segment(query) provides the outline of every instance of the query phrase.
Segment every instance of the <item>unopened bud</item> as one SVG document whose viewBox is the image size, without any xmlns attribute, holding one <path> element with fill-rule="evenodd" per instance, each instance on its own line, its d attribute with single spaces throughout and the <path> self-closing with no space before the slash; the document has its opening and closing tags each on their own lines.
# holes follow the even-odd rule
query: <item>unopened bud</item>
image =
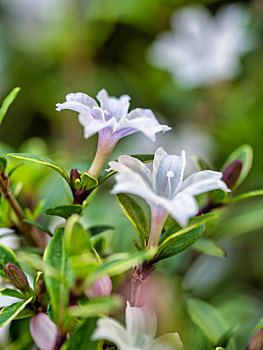
<svg viewBox="0 0 263 350">
<path fill-rule="evenodd" d="M 30 331 L 33 339 L 37 346 L 40 350 L 53 350 L 56 344 L 57 332 L 57 327 L 49 318 L 47 314 L 41 312 L 31 318 L 30 323 Z"/>
<path fill-rule="evenodd" d="M 263 348 L 263 328 L 262 328 L 254 334 L 250 339 L 247 348 L 247 350 L 262 350 Z"/>
<path fill-rule="evenodd" d="M 236 159 L 236 160 L 232 162 L 224 169 L 222 179 L 227 185 L 228 188 L 231 189 L 233 188 L 239 178 L 239 177 L 241 173 L 243 163 L 242 160 L 238 159 Z"/>
<path fill-rule="evenodd" d="M 85 295 L 89 297 L 90 299 L 92 298 L 104 296 L 110 296 L 112 289 L 112 282 L 109 276 L 107 274 L 96 281 L 94 283 L 90 288 L 85 291 Z"/>
<path fill-rule="evenodd" d="M 77 169 L 76 168 L 72 168 L 74 169 L 71 169 L 70 174 L 70 179 L 72 183 L 73 185 L 77 179 L 81 180 L 81 177 Z"/>
<path fill-rule="evenodd" d="M 11 263 L 7 263 L 4 268 L 5 272 L 6 275 L 15 288 L 19 289 L 22 293 L 27 293 L 30 289 L 28 281 L 26 276 L 22 270 L 16 265 Z"/>
</svg>

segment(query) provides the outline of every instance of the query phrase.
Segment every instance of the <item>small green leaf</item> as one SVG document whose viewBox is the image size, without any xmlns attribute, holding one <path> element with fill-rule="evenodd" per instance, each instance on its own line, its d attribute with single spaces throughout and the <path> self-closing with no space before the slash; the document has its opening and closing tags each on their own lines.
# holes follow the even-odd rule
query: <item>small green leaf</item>
<svg viewBox="0 0 263 350">
<path fill-rule="evenodd" d="M 32 301 L 33 297 L 28 298 L 30 299 L 16 303 L 10 305 L 5 307 L 1 310 L 0 317 L 0 327 L 2 327 L 13 320 L 13 319 L 17 317 L 28 304 Z"/>
<path fill-rule="evenodd" d="M 88 229 L 92 236 L 94 236 L 108 230 L 112 230 L 116 229 L 112 226 L 108 225 L 96 225 L 98 226 L 93 226 Z"/>
<path fill-rule="evenodd" d="M 69 186 L 71 186 L 71 183 L 69 177 L 63 168 L 60 167 L 57 163 L 50 159 L 46 157 L 38 155 L 36 155 L 28 153 L 9 153 L 8 156 L 19 159 L 26 160 L 48 166 L 57 172 L 68 182 Z"/>
<path fill-rule="evenodd" d="M 226 257 L 226 252 L 216 243 L 212 240 L 204 238 L 201 238 L 195 243 L 190 248 L 199 252 L 214 256 L 222 257 Z"/>
<path fill-rule="evenodd" d="M 2 245 L 0 245 L 0 277 L 7 279 L 4 269 L 4 268 L 7 263 L 11 263 L 16 265 L 21 268 L 14 253 L 8 248 Z"/>
<path fill-rule="evenodd" d="M 240 159 L 242 162 L 242 168 L 241 173 L 238 179 L 233 188 L 234 189 L 236 188 L 244 181 L 248 174 L 251 168 L 253 160 L 253 151 L 252 146 L 244 144 L 246 145 L 242 145 L 236 149 L 233 153 L 230 154 L 226 161 L 223 165 L 221 171 L 222 171 L 231 163 L 237 159 Z"/>
<path fill-rule="evenodd" d="M 241 194 L 230 199 L 229 199 L 227 203 L 231 204 L 239 201 L 256 197 L 263 196 L 263 190 L 257 190 L 249 192 L 242 194 Z"/>
<path fill-rule="evenodd" d="M 263 317 L 261 317 L 254 328 L 251 334 L 252 335 L 253 335 L 262 328 L 263 328 Z"/>
<path fill-rule="evenodd" d="M 193 298 L 189 298 L 186 304 L 189 315 L 192 320 L 211 342 L 215 346 L 219 346 L 223 345 L 218 343 L 222 337 L 230 328 L 218 309 L 211 305 L 203 301 Z"/>
<path fill-rule="evenodd" d="M 17 298 L 24 299 L 25 295 L 21 293 L 14 289 L 8 288 L 4 288 L 0 290 L 0 294 L 4 296 L 7 296 Z"/>
<path fill-rule="evenodd" d="M 113 312 L 117 310 L 121 307 L 122 303 L 122 299 L 118 296 L 112 296 L 110 297 L 103 297 L 94 299 L 87 302 L 82 306 L 73 306 L 68 308 L 68 310 L 69 314 L 75 317 L 84 317 L 86 318 L 91 317 L 98 316 L 102 314 L 108 314 L 109 312 Z"/>
<path fill-rule="evenodd" d="M 83 227 L 79 221 L 80 217 L 78 215 L 74 214 L 69 219 L 66 226 L 65 231 L 64 239 L 66 252 L 67 252 L 69 256 L 75 255 L 79 255 L 84 254 L 91 251 L 91 246 L 89 237 L 86 231 Z"/>
<path fill-rule="evenodd" d="M 66 346 L 66 350 L 88 350 L 86 349 L 93 350 L 97 350 L 97 348 L 98 342 L 96 342 L 91 340 L 91 336 L 94 332 L 96 328 L 97 322 L 97 318 L 87 318 L 89 319 L 85 319 L 81 320 L 77 326 L 71 334 L 67 344 Z"/>
<path fill-rule="evenodd" d="M 97 187 L 98 183 L 98 180 L 86 172 L 81 175 L 81 181 L 84 190 L 88 190 Z"/>
<path fill-rule="evenodd" d="M 3 171 L 5 171 L 7 164 L 7 160 L 4 156 L 0 156 L 0 172 Z"/>
<path fill-rule="evenodd" d="M 39 279 L 43 274 L 43 273 L 42 271 L 38 271 L 35 275 L 34 277 L 33 284 L 34 292 L 36 289 L 37 283 Z"/>
<path fill-rule="evenodd" d="M 13 89 L 4 100 L 0 109 L 0 126 L 2 122 L 8 110 L 8 109 L 15 99 L 17 95 L 21 89 L 18 87 L 17 87 Z"/>
<path fill-rule="evenodd" d="M 65 219 L 68 219 L 71 215 L 76 214 L 80 215 L 82 212 L 82 206 L 79 204 L 74 204 L 72 205 L 67 205 L 57 206 L 53 208 L 46 208 L 44 212 L 45 215 L 54 216 L 59 216 Z"/>
<path fill-rule="evenodd" d="M 224 202 L 228 195 L 228 193 L 220 189 L 217 189 L 209 192 L 209 197 L 212 203 L 215 204 L 219 204 L 223 202 Z"/>
<path fill-rule="evenodd" d="M 48 228 L 40 223 L 36 221 L 27 219 L 24 219 L 23 222 L 25 222 L 29 224 L 38 228 L 44 232 L 45 232 L 50 236 L 52 236 L 52 234 Z"/>
<path fill-rule="evenodd" d="M 49 242 L 48 246 L 46 248 L 43 259 L 44 263 L 56 269 L 60 274 L 62 281 L 59 281 L 50 275 L 48 270 L 44 272 L 45 283 L 50 297 L 52 308 L 54 321 L 57 322 L 60 320 L 64 312 L 64 309 L 68 302 L 69 296 L 69 286 L 71 281 L 72 283 L 72 278 L 70 274 L 70 270 L 68 267 L 68 259 L 65 251 L 64 244 L 64 232 L 63 228 L 59 228 L 55 233 Z"/>
<path fill-rule="evenodd" d="M 125 214 L 135 228 L 138 234 L 141 244 L 142 247 L 145 247 L 147 238 L 149 237 L 149 226 L 147 218 L 145 213 L 142 207 L 131 197 L 126 194 L 122 193 L 118 194 L 116 197 Z"/>
</svg>

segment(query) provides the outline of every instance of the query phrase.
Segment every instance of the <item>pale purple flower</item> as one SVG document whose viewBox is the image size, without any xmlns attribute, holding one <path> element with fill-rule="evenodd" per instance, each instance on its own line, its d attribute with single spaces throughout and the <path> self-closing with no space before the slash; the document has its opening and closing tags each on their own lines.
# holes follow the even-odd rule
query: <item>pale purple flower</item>
<svg viewBox="0 0 263 350">
<path fill-rule="evenodd" d="M 56 343 L 57 333 L 57 327 L 49 318 L 47 314 L 43 313 L 39 313 L 30 319 L 30 331 L 33 339 L 35 343 L 40 350 L 53 350 Z"/>
<path fill-rule="evenodd" d="M 126 313 L 126 328 L 119 322 L 112 318 L 102 318 L 98 321 L 96 329 L 92 336 L 92 340 L 108 340 L 117 345 L 120 350 L 183 350 L 183 346 L 178 334 L 179 333 L 174 333 L 166 334 L 155 339 L 157 327 L 157 321 L 155 313 L 146 307 L 138 308 L 140 307 L 131 307 L 127 302 Z"/>
<path fill-rule="evenodd" d="M 109 276 L 110 275 L 106 275 L 96 280 L 91 287 L 85 291 L 85 295 L 89 297 L 90 298 L 106 296 L 110 296 L 112 289 L 112 282 Z"/>
<path fill-rule="evenodd" d="M 221 179 L 223 173 L 208 170 L 196 172 L 183 181 L 183 177 L 186 163 L 185 158 L 185 153 L 183 150 L 181 156 L 172 155 L 168 155 L 163 148 L 158 148 L 155 153 L 152 170 L 152 172 L 147 166 L 137 159 L 126 155 L 118 157 L 118 162 L 113 161 L 109 163 L 110 169 L 119 172 L 116 176 L 116 183 L 112 191 L 113 194 L 122 193 L 129 193 L 140 196 L 150 205 L 152 213 L 152 221 L 149 245 L 157 245 L 163 224 L 169 214 L 175 218 L 181 226 L 185 226 L 190 218 L 197 214 L 198 210 L 198 205 L 195 196 L 215 189 L 221 189 L 225 191 L 229 191 L 226 185 Z"/>
<path fill-rule="evenodd" d="M 248 29 L 248 21 L 249 17 L 246 9 L 238 4 L 225 6 L 214 16 L 203 6 L 197 5 L 185 7 L 175 12 L 171 18 L 171 31 L 162 33 L 160 35 L 153 44 L 149 52 L 149 59 L 154 65 L 167 70 L 171 73 L 175 80 L 180 82 L 186 86 L 193 87 L 231 78 L 235 77 L 241 69 L 240 60 L 240 56 L 251 49 L 255 41 Z"/>
<path fill-rule="evenodd" d="M 88 138 L 97 133 L 98 133 L 98 146 L 97 153 L 92 166 L 88 172 L 95 177 L 97 177 L 105 161 L 118 141 L 121 138 L 137 132 L 141 132 L 154 142 L 156 133 L 170 130 L 170 127 L 160 124 L 150 109 L 145 109 L 137 108 L 129 112 L 128 111 L 130 103 L 129 104 L 130 96 L 124 95 L 119 98 L 109 96 L 106 90 L 102 89 L 97 96 L 100 105 L 91 97 L 83 93 L 71 93 L 66 96 L 66 102 L 57 104 L 57 110 L 69 109 L 79 113 L 79 122 L 83 125 L 85 138 Z"/>
</svg>

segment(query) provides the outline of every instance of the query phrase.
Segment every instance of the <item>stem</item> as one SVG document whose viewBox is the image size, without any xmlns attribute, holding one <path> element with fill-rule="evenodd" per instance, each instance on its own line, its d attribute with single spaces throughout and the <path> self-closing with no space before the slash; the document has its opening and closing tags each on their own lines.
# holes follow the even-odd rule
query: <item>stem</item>
<svg viewBox="0 0 263 350">
<path fill-rule="evenodd" d="M 130 302 L 131 306 L 139 306 L 140 302 L 140 296 L 143 284 L 147 282 L 152 272 L 155 268 L 155 264 L 154 263 L 150 261 L 151 262 L 143 263 L 140 265 L 135 265 L 132 272 L 131 285 L 131 295 Z"/>
<path fill-rule="evenodd" d="M 21 232 L 26 240 L 28 244 L 35 244 L 40 247 L 43 248 L 43 240 L 41 236 L 37 230 L 36 230 L 30 225 L 22 221 L 26 218 L 26 217 L 21 207 L 14 196 L 13 195 L 10 188 L 9 183 L 8 177 L 5 176 L 3 172 L 1 173 L 0 174 L 0 192 L 2 195 L 6 200 L 12 209 L 16 216 L 19 222 L 19 228 Z"/>
<path fill-rule="evenodd" d="M 91 166 L 87 171 L 90 175 L 96 178 L 98 178 L 103 167 L 105 163 L 112 151 L 112 149 L 104 149 L 98 146 L 95 157 L 93 161 Z"/>
<path fill-rule="evenodd" d="M 168 215 L 167 212 L 162 209 L 158 207 L 152 206 L 151 209 L 151 230 L 148 243 L 148 247 L 157 247 L 163 227 Z"/>
</svg>

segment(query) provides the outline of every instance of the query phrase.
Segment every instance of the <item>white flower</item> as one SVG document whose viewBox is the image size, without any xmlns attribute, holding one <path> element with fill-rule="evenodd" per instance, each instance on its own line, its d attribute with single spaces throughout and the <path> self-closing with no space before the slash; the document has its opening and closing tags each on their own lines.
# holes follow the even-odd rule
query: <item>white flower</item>
<svg viewBox="0 0 263 350">
<path fill-rule="evenodd" d="M 177 221 L 180 225 L 185 226 L 189 218 L 198 213 L 198 206 L 195 197 L 193 196 L 216 189 L 221 189 L 225 191 L 229 191 L 226 185 L 221 179 L 223 173 L 208 170 L 196 172 L 183 181 L 183 176 L 186 164 L 185 159 L 185 153 L 183 150 L 181 156 L 169 155 L 165 152 L 163 148 L 158 148 L 155 153 L 152 172 L 147 166 L 137 159 L 126 155 L 118 157 L 118 162 L 113 161 L 109 163 L 110 169 L 118 172 L 116 179 L 116 183 L 112 191 L 113 194 L 122 193 L 130 193 L 142 197 L 151 206 L 152 216 L 152 223 L 150 239 L 153 245 L 158 244 L 159 236 L 164 222 L 169 212 Z"/>
<path fill-rule="evenodd" d="M 92 336 L 92 340 L 108 340 L 117 345 L 120 350 L 183 350 L 183 346 L 178 334 L 179 333 L 174 333 L 166 334 L 156 339 L 154 339 L 156 333 L 157 323 L 156 315 L 146 307 L 141 308 L 137 307 L 130 307 L 129 303 L 127 303 L 126 312 L 126 328 L 119 322 L 111 318 L 103 318 L 98 321 L 96 329 Z"/>
<path fill-rule="evenodd" d="M 104 132 L 106 136 L 116 141 L 123 137 L 139 131 L 143 133 L 153 141 L 155 140 L 155 134 L 159 132 L 164 132 L 171 129 L 165 125 L 160 125 L 153 113 L 150 109 L 145 109 L 137 108 L 128 113 L 130 96 L 124 95 L 119 98 L 114 97 L 110 97 L 105 89 L 103 89 L 98 93 L 97 98 L 100 102 L 100 106 L 98 106 L 97 102 L 89 96 L 83 93 L 71 93 L 66 96 L 66 102 L 57 104 L 57 110 L 70 109 L 79 113 L 79 121 L 84 126 L 85 138 L 88 138 L 94 134 Z"/>
<path fill-rule="evenodd" d="M 97 153 L 91 168 L 89 169 L 89 173 L 95 177 L 97 177 L 105 161 L 111 152 L 118 140 L 125 136 L 138 132 L 141 132 L 154 142 L 155 134 L 159 132 L 164 132 L 172 129 L 165 125 L 160 125 L 153 113 L 150 109 L 146 109 L 136 108 L 128 113 L 130 96 L 124 95 L 119 98 L 114 97 L 110 97 L 104 88 L 98 93 L 97 98 L 100 103 L 100 107 L 93 98 L 83 93 L 71 93 L 66 96 L 66 102 L 56 105 L 58 111 L 65 109 L 69 109 L 79 113 L 79 122 L 83 125 L 85 138 L 88 138 L 97 133 L 98 133 L 98 146 Z"/>
<path fill-rule="evenodd" d="M 211 13 L 203 6 L 195 5 L 175 12 L 171 19 L 171 23 L 172 31 L 163 33 L 156 40 L 150 50 L 149 57 L 152 63 L 159 67 L 166 69 L 173 75 L 174 79 L 190 87 L 201 85 L 224 79 L 230 79 L 236 76 L 240 69 L 239 57 L 244 53 L 253 47 L 252 38 L 247 31 L 248 14 L 242 6 L 238 5 L 233 5 L 227 6 L 222 9 L 213 17 Z"/>
</svg>

